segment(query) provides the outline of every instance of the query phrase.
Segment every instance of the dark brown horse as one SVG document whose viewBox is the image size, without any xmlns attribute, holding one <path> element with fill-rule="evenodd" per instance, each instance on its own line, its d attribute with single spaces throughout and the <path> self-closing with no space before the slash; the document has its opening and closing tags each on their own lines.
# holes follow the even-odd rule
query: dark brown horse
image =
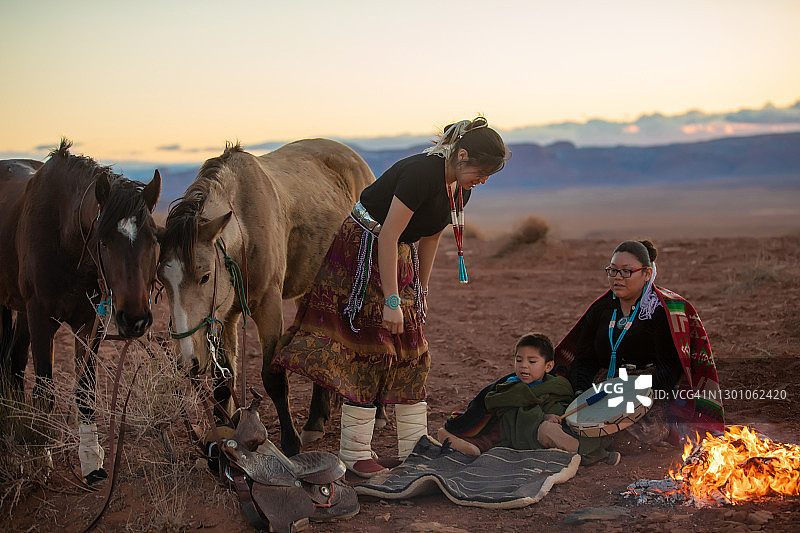
<svg viewBox="0 0 800 533">
<path fill-rule="evenodd" d="M 295 299 L 308 291 L 336 233 L 358 198 L 362 189 L 374 181 L 374 176 L 362 158 L 345 145 L 324 138 L 293 142 L 259 158 L 246 152 L 239 145 L 228 146 L 222 156 L 206 161 L 180 201 L 173 206 L 167 218 L 158 273 L 170 299 L 173 336 L 181 364 L 195 375 L 204 372 L 211 363 L 217 373 L 236 373 L 237 325 L 244 309 L 240 298 L 244 285 L 226 268 L 237 263 L 245 273 L 248 305 L 258 329 L 263 357 L 261 377 L 266 390 L 275 404 L 281 426 L 281 447 L 288 456 L 300 451 L 300 441 L 292 421 L 288 403 L 288 381 L 285 371 L 271 367 L 276 344 L 283 330 L 282 299 Z M 315 385 L 309 419 L 303 432 L 313 431 L 320 436 L 329 414 L 329 394 Z M 217 389 L 216 397 L 227 402 L 226 391 Z"/>
<path fill-rule="evenodd" d="M 45 163 L 29 160 L 0 160 L 0 312 L 2 316 L 0 367 L 14 389 L 21 389 L 30 344 L 36 377 L 33 396 L 52 403 L 52 379 L 54 336 L 62 322 L 70 326 L 75 335 L 77 385 L 76 398 L 83 422 L 89 423 L 94 415 L 95 355 L 100 336 L 90 338 L 104 286 L 109 289 L 108 297 L 99 308 L 101 314 L 108 306 L 112 309 L 119 335 L 130 338 L 142 336 L 152 323 L 149 296 L 154 280 L 158 254 L 158 246 L 152 212 L 160 194 L 161 182 L 158 171 L 148 185 L 126 179 L 88 157 L 72 155 L 69 151 L 71 143 L 64 138 Z"/>
</svg>

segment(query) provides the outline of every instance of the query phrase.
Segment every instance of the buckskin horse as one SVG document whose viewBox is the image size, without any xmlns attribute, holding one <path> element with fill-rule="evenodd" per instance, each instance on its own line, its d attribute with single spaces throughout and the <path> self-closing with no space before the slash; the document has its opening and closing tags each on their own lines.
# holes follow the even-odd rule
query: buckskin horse
<svg viewBox="0 0 800 533">
<path fill-rule="evenodd" d="M 158 250 L 156 226 L 151 214 L 162 189 L 158 170 L 148 185 L 126 179 L 88 157 L 70 154 L 70 141 L 62 139 L 59 147 L 51 152 L 45 163 L 32 160 L 0 160 L 0 337 L 4 351 L 0 356 L 0 368 L 12 391 L 22 392 L 29 345 L 36 375 L 33 396 L 47 407 L 53 403 L 52 381 L 55 334 L 62 322 L 70 326 L 75 336 L 76 400 L 80 415 L 80 448 L 82 471 L 85 476 L 102 469 L 103 453 L 98 443 L 96 426 L 93 422 L 95 399 L 95 359 L 101 332 L 94 326 L 97 315 L 111 309 L 120 337 L 133 338 L 143 335 L 152 322 L 149 293 L 155 279 Z"/>
<path fill-rule="evenodd" d="M 276 345 L 283 331 L 282 300 L 297 298 L 308 291 L 338 229 L 354 205 L 362 189 L 374 181 L 374 175 L 361 157 L 344 144 L 325 139 L 296 141 L 258 158 L 244 151 L 240 145 L 227 144 L 223 154 L 205 162 L 181 199 L 171 207 L 163 234 L 158 274 L 170 300 L 171 333 L 180 364 L 195 376 L 203 374 L 212 362 L 217 385 L 226 374 L 236 379 L 237 323 L 247 307 L 257 326 L 262 353 L 262 381 L 275 406 L 281 426 L 281 447 L 288 456 L 298 453 L 302 444 L 292 421 L 288 402 L 289 386 L 285 370 L 270 368 Z M 329 391 L 314 385 L 309 418 L 303 429 L 306 442 L 306 432 L 321 434 L 330 412 Z M 230 390 L 218 385 L 214 394 L 223 409 L 230 410 Z"/>
</svg>

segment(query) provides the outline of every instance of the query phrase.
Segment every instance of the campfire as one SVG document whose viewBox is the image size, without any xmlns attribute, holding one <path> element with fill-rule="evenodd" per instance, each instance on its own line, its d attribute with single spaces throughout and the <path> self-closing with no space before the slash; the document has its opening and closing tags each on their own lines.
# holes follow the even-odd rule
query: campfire
<svg viewBox="0 0 800 533">
<path fill-rule="evenodd" d="M 670 477 L 677 482 L 682 482 L 689 495 L 700 501 L 712 498 L 720 502 L 734 503 L 774 495 L 800 495 L 800 446 L 774 442 L 767 438 L 763 438 L 748 427 L 731 426 L 720 436 L 707 435 L 701 441 L 699 435 L 695 444 L 688 437 L 682 458 L 684 464 L 676 471 L 670 470 Z"/>
</svg>

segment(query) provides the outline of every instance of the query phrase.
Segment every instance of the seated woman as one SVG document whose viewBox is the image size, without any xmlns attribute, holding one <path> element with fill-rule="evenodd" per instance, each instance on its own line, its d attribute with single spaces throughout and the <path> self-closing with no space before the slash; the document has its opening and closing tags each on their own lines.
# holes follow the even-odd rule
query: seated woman
<svg viewBox="0 0 800 533">
<path fill-rule="evenodd" d="M 646 416 L 629 428 L 630 433 L 646 443 L 653 444 L 667 439 L 675 445 L 684 435 L 724 430 L 723 410 L 716 369 L 707 336 L 699 317 L 692 305 L 676 293 L 655 285 L 657 250 L 651 241 L 624 241 L 613 252 L 610 265 L 605 268 L 610 289 L 592 304 L 555 350 L 555 371 L 568 377 L 577 396 L 590 387 L 601 369 L 608 369 L 599 381 L 616 377 L 622 365 L 632 369 L 629 373 L 652 374 L 652 386 L 656 401 Z"/>
</svg>

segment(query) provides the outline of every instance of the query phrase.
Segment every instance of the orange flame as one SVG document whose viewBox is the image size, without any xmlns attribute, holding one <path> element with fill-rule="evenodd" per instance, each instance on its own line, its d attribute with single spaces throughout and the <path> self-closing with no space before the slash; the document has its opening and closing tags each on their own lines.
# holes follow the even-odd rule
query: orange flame
<svg viewBox="0 0 800 533">
<path fill-rule="evenodd" d="M 677 465 L 678 471 L 669 470 L 673 479 L 684 482 L 692 494 L 699 499 L 704 499 L 717 489 L 733 503 L 774 494 L 791 495 L 800 495 L 800 446 L 773 442 L 769 438 L 760 439 L 756 433 L 747 427 L 730 426 L 719 438 L 707 433 L 701 442 L 698 434 L 696 446 L 688 436 L 682 457 L 684 465 Z"/>
</svg>

